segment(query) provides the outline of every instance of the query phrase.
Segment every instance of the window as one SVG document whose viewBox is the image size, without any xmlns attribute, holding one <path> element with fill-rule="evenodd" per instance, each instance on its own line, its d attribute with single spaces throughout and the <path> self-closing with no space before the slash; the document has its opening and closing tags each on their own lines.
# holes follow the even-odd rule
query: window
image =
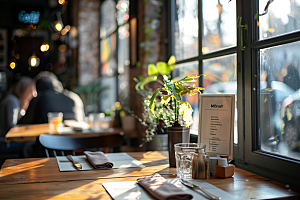
<svg viewBox="0 0 300 200">
<path fill-rule="evenodd" d="M 174 19 L 174 34 L 172 35 L 174 42 L 173 52 L 179 64 L 174 67 L 173 76 L 177 76 L 182 77 L 188 75 L 206 74 L 200 80 L 200 85 L 205 87 L 204 93 L 231 93 L 236 94 L 237 85 L 236 78 L 236 16 L 236 9 L 235 0 L 229 5 L 227 0 L 221 1 L 216 0 L 204 1 L 193 0 L 193 1 L 176 0 L 170 2 L 174 4 L 175 10 L 172 14 Z M 191 105 L 193 109 L 193 124 L 191 128 L 191 133 L 198 134 L 199 115 L 198 106 L 198 95 L 188 96 L 185 98 Z M 237 129 L 235 129 L 235 138 L 237 138 Z M 237 127 L 237 119 L 234 126 Z M 199 9 L 201 11 L 199 16 Z M 203 24 L 200 26 L 197 24 Z"/>
<path fill-rule="evenodd" d="M 266 12 L 267 0 L 246 1 L 210 0 L 211 1 L 200 0 L 186 1 L 182 0 L 170 1 L 171 7 L 172 31 L 170 36 L 173 42 L 170 54 L 176 55 L 177 63 L 173 72 L 173 76 L 183 76 L 187 74 L 206 74 L 199 79 L 199 85 L 205 87 L 204 93 L 230 93 L 236 94 L 236 103 L 234 144 L 235 164 L 240 167 L 286 184 L 295 186 L 299 184 L 300 176 L 298 172 L 300 164 L 300 128 L 299 124 L 300 116 L 300 57 L 298 49 L 300 37 L 300 0 L 293 0 L 271 1 Z M 197 135 L 198 111 L 195 102 L 199 101 L 193 98 L 187 99 L 194 108 L 194 122 L 190 132 Z M 237 29 L 237 18 L 241 23 Z M 248 24 L 248 31 L 242 28 Z M 257 13 L 260 14 L 256 20 Z"/>
<path fill-rule="evenodd" d="M 130 66 L 129 57 L 129 22 L 128 24 L 129 16 L 129 0 L 121 0 L 117 1 L 109 0 L 105 0 L 102 4 L 100 10 L 100 60 L 101 65 L 100 69 L 101 79 L 101 83 L 103 87 L 107 86 L 109 89 L 101 93 L 101 97 L 100 110 L 103 112 L 111 108 L 114 102 L 118 101 L 118 95 L 122 94 L 123 95 L 129 95 L 129 64 Z M 124 96 L 121 98 L 126 99 Z"/>
</svg>

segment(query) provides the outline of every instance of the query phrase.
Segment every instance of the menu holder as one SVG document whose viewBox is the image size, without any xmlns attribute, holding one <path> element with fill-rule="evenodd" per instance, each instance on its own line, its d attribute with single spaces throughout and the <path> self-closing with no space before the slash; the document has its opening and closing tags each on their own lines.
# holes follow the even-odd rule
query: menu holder
<svg viewBox="0 0 300 200">
<path fill-rule="evenodd" d="M 233 152 L 234 134 L 235 97 L 235 94 L 199 94 L 199 118 L 198 141 L 201 143 L 206 144 L 206 151 L 224 155 L 229 155 L 230 160 L 234 158 Z"/>
</svg>

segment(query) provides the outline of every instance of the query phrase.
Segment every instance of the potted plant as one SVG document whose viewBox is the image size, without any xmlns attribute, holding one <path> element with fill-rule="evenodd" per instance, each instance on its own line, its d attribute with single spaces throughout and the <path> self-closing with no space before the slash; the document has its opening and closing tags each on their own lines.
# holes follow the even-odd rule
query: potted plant
<svg viewBox="0 0 300 200">
<path fill-rule="evenodd" d="M 193 110 L 188 102 L 183 100 L 183 97 L 188 94 L 189 95 L 194 95 L 201 92 L 204 88 L 198 87 L 189 83 L 196 82 L 196 78 L 200 78 L 200 75 L 196 76 L 187 76 L 181 79 L 177 78 L 171 79 L 170 74 L 176 61 L 174 56 L 171 56 L 168 63 L 163 62 L 159 62 L 155 65 L 151 63 L 148 67 L 148 74 L 149 76 L 135 86 L 138 92 L 140 87 L 141 90 L 143 90 L 146 84 L 153 81 L 156 81 L 162 85 L 153 92 L 149 94 L 144 101 L 147 107 L 151 112 L 153 114 L 153 118 L 157 120 L 157 121 L 162 120 L 167 127 L 168 137 L 169 163 L 171 167 L 175 167 L 175 161 L 174 144 L 182 142 L 189 142 L 189 128 L 193 122 L 192 117 Z M 162 76 L 162 81 L 158 79 L 158 76 Z"/>
</svg>

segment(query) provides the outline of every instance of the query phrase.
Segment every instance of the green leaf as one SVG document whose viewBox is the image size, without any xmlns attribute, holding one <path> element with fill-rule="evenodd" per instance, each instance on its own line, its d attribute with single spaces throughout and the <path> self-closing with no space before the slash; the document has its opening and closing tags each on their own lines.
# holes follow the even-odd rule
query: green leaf
<svg viewBox="0 0 300 200">
<path fill-rule="evenodd" d="M 160 93 L 161 89 L 157 89 L 150 98 L 149 101 L 150 102 L 149 106 L 150 110 L 153 114 L 156 118 L 154 111 L 155 105 L 154 103 L 156 96 L 158 93 L 159 91 Z"/>
<path fill-rule="evenodd" d="M 258 19 L 259 18 L 259 14 L 258 12 L 255 16 L 255 19 Z"/>
<path fill-rule="evenodd" d="M 187 83 L 185 82 L 196 82 L 195 78 L 198 78 L 202 75 L 199 75 L 195 76 L 187 76 L 177 82 Z"/>
<path fill-rule="evenodd" d="M 152 82 L 157 80 L 157 76 L 150 76 L 146 78 L 141 82 L 141 84 L 140 88 L 143 90 L 144 90 L 144 86 L 148 83 Z"/>
<path fill-rule="evenodd" d="M 154 75 L 158 75 L 159 72 L 158 71 L 155 65 L 153 64 L 149 64 L 148 67 L 148 75 L 150 76 Z"/>
<path fill-rule="evenodd" d="M 141 62 L 139 60 L 136 64 L 136 66 L 138 69 L 141 65 Z"/>
<path fill-rule="evenodd" d="M 167 65 L 165 62 L 157 62 L 156 66 L 159 73 L 163 75 L 168 75 L 169 73 Z"/>
<path fill-rule="evenodd" d="M 175 56 L 173 55 L 169 58 L 168 65 L 174 65 L 176 62 Z"/>
<path fill-rule="evenodd" d="M 139 75 L 138 78 L 139 82 L 141 82 L 146 78 L 142 75 Z"/>
<path fill-rule="evenodd" d="M 168 73 L 172 72 L 174 68 L 174 65 L 168 65 L 167 67 Z"/>
<path fill-rule="evenodd" d="M 135 86 L 136 91 L 138 91 L 140 88 L 141 83 L 137 83 Z"/>
<path fill-rule="evenodd" d="M 177 102 L 180 102 L 181 98 L 179 97 L 176 91 L 176 90 L 175 86 L 173 82 L 171 82 L 172 93 L 173 93 L 175 97 Z"/>
</svg>

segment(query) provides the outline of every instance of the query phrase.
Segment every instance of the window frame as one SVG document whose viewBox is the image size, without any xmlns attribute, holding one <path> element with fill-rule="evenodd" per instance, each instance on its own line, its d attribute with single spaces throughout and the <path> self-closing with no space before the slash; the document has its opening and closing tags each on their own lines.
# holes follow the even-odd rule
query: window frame
<svg viewBox="0 0 300 200">
<path fill-rule="evenodd" d="M 300 31 L 283 35 L 268 39 L 259 41 L 255 39 L 258 35 L 258 31 L 256 27 L 256 21 L 253 20 L 257 10 L 258 0 L 254 1 L 244 1 L 244 16 L 248 21 L 249 28 L 248 33 L 248 46 L 244 52 L 244 65 L 243 69 L 245 72 L 243 76 L 244 82 L 244 99 L 245 115 L 244 119 L 245 123 L 244 136 L 245 143 L 244 152 L 244 159 L 236 162 L 237 166 L 248 170 L 258 174 L 283 183 L 295 186 L 299 185 L 300 175 L 297 171 L 299 168 L 300 161 L 298 160 L 267 152 L 259 149 L 258 127 L 259 113 L 258 111 L 259 107 L 259 89 L 258 80 L 260 80 L 259 73 L 259 67 L 257 50 L 265 48 L 285 44 L 286 44 L 300 40 Z M 246 9 L 250 7 L 252 9 Z"/>
<path fill-rule="evenodd" d="M 236 1 L 236 18 L 241 17 L 248 21 L 248 34 L 247 47 L 243 52 L 240 48 L 240 28 L 236 28 L 237 34 L 237 41 L 236 46 L 208 53 L 203 55 L 202 52 L 202 21 L 202 0 L 198 0 L 198 41 L 199 55 L 195 57 L 177 61 L 176 64 L 183 64 L 198 60 L 198 70 L 201 75 L 203 71 L 203 60 L 236 53 L 237 55 L 237 98 L 238 120 L 238 144 L 234 146 L 234 162 L 237 167 L 244 169 L 290 186 L 299 187 L 300 173 L 297 173 L 300 165 L 300 161 L 290 158 L 260 150 L 259 147 L 260 145 L 258 135 L 258 120 L 259 114 L 258 110 L 259 102 L 258 95 L 260 94 L 258 88 L 259 73 L 260 67 L 258 61 L 258 55 L 257 50 L 278 45 L 291 43 L 300 40 L 300 31 L 290 33 L 259 41 L 254 37 L 259 35 L 257 30 L 255 16 L 259 0 L 253 1 L 241 0 L 243 1 Z M 167 56 L 174 55 L 174 41 L 175 9 L 175 1 L 168 0 L 169 10 L 169 16 L 171 27 L 169 27 L 169 49 Z M 203 83 L 203 79 L 201 76 L 199 83 Z M 191 134 L 191 138 L 196 137 Z"/>
<path fill-rule="evenodd" d="M 239 47 L 238 40 L 236 46 L 222 49 L 204 54 L 202 52 L 202 38 L 202 28 L 198 28 L 198 56 L 193 57 L 176 61 L 176 65 L 188 63 L 195 61 L 198 61 L 198 68 L 199 74 L 203 74 L 203 60 L 214 58 L 218 58 L 219 57 L 228 55 L 237 54 L 237 64 L 239 63 L 239 59 L 238 55 Z M 168 57 L 175 54 L 175 39 L 173 34 L 175 29 L 174 27 L 175 23 L 175 14 L 176 16 L 175 10 L 176 6 L 175 5 L 176 1 L 172 0 L 168 0 L 167 4 L 169 8 L 168 14 L 169 12 L 168 18 L 171 22 L 169 26 L 169 33 L 168 31 L 169 39 L 169 46 L 168 51 L 169 49 Z M 243 140 L 239 135 L 238 140 L 238 145 L 234 144 L 234 158 L 243 158 L 243 152 L 239 150 L 244 146 L 243 144 Z M 198 27 L 202 27 L 202 22 L 203 18 L 202 11 L 202 0 L 198 0 Z M 241 69 L 240 74 L 237 69 L 237 83 L 242 82 Z M 237 91 L 237 98 L 241 100 L 240 94 L 242 94 L 241 90 L 242 88 L 238 86 Z M 239 125 L 239 119 L 238 121 L 238 133 L 243 131 L 242 130 L 243 125 Z M 191 134 L 191 139 L 192 137 L 194 142 L 198 136 L 198 135 Z M 203 78 L 202 75 L 199 79 L 199 84 L 203 85 Z M 236 1 L 237 7 L 241 7 L 240 1 Z M 238 104 L 238 108 L 243 106 L 237 100 Z M 238 114 L 240 117 L 242 113 L 238 109 Z"/>
</svg>

